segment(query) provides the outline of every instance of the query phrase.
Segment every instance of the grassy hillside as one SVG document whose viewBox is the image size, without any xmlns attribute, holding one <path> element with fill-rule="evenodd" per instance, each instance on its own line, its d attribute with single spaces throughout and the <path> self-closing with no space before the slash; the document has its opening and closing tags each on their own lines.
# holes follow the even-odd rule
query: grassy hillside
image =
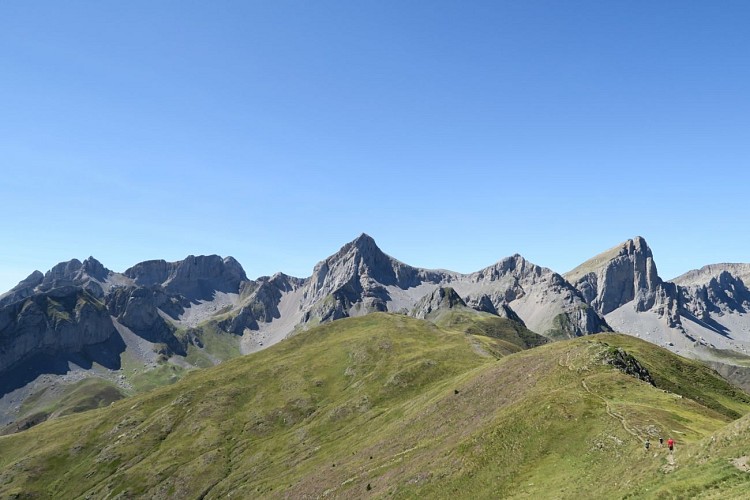
<svg viewBox="0 0 750 500">
<path fill-rule="evenodd" d="M 7 434 L 24 430 L 47 420 L 106 406 L 113 402 L 125 398 L 125 393 L 111 382 L 99 378 L 93 377 L 68 385 L 63 385 L 52 387 L 45 387 L 25 400 L 22 405 L 20 417 L 17 421 L 0 430 L 0 434 Z"/>
<path fill-rule="evenodd" d="M 446 331 L 473 335 L 474 342 L 481 342 L 482 346 L 495 356 L 500 357 L 526 349 L 539 346 L 551 342 L 547 338 L 531 331 L 520 323 L 488 313 L 479 311 L 466 307 L 454 307 L 437 310 L 427 318 Z"/>
<path fill-rule="evenodd" d="M 102 408 L 45 423 L 17 435 L 0 437 L 0 497 L 203 497 L 438 497 L 611 498 L 685 494 L 685 482 L 675 479 L 702 465 L 706 481 L 724 477 L 729 459 L 746 449 L 747 433 L 726 430 L 735 416 L 750 411 L 749 396 L 733 389 L 710 371 L 633 337 L 601 335 L 545 345 L 497 359 L 475 345 L 479 337 L 403 316 L 380 313 L 338 321 L 310 330 L 256 354 L 190 373 L 174 384 Z M 631 354 L 651 373 L 657 387 L 626 374 L 606 362 L 609 351 L 619 347 Z M 732 464 L 738 474 L 711 490 L 735 495 L 750 483 Z M 673 458 L 656 443 L 659 436 L 676 438 L 678 445 Z M 708 445 L 706 439 L 724 432 L 733 438 Z M 655 445 L 646 453 L 641 442 L 648 436 Z"/>
</svg>

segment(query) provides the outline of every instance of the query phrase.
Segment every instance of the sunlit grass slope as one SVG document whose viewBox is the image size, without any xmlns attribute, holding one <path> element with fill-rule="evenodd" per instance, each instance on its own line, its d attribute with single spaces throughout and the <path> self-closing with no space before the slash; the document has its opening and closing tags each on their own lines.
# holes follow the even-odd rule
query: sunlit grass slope
<svg viewBox="0 0 750 500">
<path fill-rule="evenodd" d="M 681 494 L 684 484 L 671 479 L 697 465 L 704 453 L 725 465 L 739 451 L 724 445 L 708 448 L 705 439 L 725 427 L 737 415 L 749 412 L 748 398 L 705 369 L 632 337 L 603 335 L 550 344 L 495 359 L 476 346 L 476 337 L 403 316 L 380 313 L 338 321 L 311 330 L 258 353 L 190 374 L 174 384 L 95 410 L 46 423 L 19 434 L 0 438 L 0 497 L 24 496 L 67 498 L 88 497 L 208 498 L 331 497 L 604 498 Z M 608 352 L 619 346 L 650 370 L 658 388 L 625 374 L 605 362 Z M 676 438 L 678 445 L 673 461 L 656 442 L 659 435 Z M 734 495 L 739 481 L 748 481 L 741 474 L 725 491 Z M 642 440 L 649 436 L 654 444 L 649 452 L 644 451 Z M 706 477 L 716 478 L 716 469 L 706 469 Z"/>
</svg>

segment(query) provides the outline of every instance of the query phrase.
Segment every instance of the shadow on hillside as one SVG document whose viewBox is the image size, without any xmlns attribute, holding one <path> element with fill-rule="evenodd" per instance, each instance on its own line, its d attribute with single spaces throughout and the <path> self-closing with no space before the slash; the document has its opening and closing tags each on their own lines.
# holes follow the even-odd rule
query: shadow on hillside
<svg viewBox="0 0 750 500">
<path fill-rule="evenodd" d="M 680 314 L 684 317 L 697 324 L 716 333 L 725 337 L 731 339 L 730 330 L 714 320 L 715 319 L 710 318 L 706 320 L 702 320 L 691 314 L 685 311 L 680 311 Z"/>
<path fill-rule="evenodd" d="M 72 370 L 69 365 L 73 364 L 85 369 L 91 369 L 95 363 L 111 370 L 118 370 L 121 366 L 120 356 L 125 349 L 125 344 L 119 334 L 113 334 L 107 341 L 97 344 L 85 347 L 82 351 L 74 353 L 40 353 L 24 360 L 9 370 L 0 375 L 0 397 L 1 397 L 32 382 L 42 375 L 64 375 Z"/>
</svg>

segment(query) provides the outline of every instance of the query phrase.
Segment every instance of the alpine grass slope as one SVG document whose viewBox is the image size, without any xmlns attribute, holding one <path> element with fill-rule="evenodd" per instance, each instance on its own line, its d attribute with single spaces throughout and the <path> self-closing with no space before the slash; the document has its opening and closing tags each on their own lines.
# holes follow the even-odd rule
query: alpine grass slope
<svg viewBox="0 0 750 500">
<path fill-rule="evenodd" d="M 438 323 L 384 312 L 328 323 L 299 334 L 262 351 L 201 370 L 192 371 L 176 383 L 122 400 L 105 407 L 46 422 L 21 433 L 0 437 L 0 498 L 298 498 L 337 497 L 458 498 L 744 498 L 750 486 L 750 475 L 746 472 L 750 449 L 750 397 L 701 364 L 631 336 L 604 334 L 522 348 L 540 340 L 515 326 L 502 327 L 503 318 L 473 317 L 466 309 L 442 311 Z M 658 445 L 659 436 L 677 440 L 674 455 Z M 644 439 L 651 439 L 651 449 L 644 449 Z"/>
</svg>

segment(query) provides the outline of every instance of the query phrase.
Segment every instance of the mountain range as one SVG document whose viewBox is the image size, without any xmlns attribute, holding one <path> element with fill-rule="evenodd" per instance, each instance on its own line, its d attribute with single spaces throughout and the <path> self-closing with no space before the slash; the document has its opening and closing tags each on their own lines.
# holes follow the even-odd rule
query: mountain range
<svg viewBox="0 0 750 500">
<path fill-rule="evenodd" d="M 750 264 L 712 264 L 666 282 L 659 277 L 652 253 L 643 237 L 635 237 L 596 256 L 564 275 L 536 265 L 516 254 L 471 274 L 411 267 L 382 252 L 371 237 L 364 233 L 315 266 L 310 277 L 298 278 L 279 273 L 250 280 L 234 257 L 190 256 L 179 262 L 144 261 L 122 272 L 111 271 L 94 258 L 62 262 L 45 273 L 36 271 L 0 298 L 0 424 L 10 425 L 29 413 L 29 400 L 43 402 L 50 394 L 92 377 L 109 385 L 101 391 L 111 394 L 113 385 L 122 394 L 174 381 L 193 367 L 209 366 L 237 356 L 258 351 L 319 324 L 376 312 L 389 312 L 424 318 L 439 309 L 456 305 L 502 318 L 553 341 L 615 330 L 636 336 L 682 355 L 707 361 L 724 375 L 743 385 L 748 379 L 750 339 L 750 291 Z"/>
</svg>

